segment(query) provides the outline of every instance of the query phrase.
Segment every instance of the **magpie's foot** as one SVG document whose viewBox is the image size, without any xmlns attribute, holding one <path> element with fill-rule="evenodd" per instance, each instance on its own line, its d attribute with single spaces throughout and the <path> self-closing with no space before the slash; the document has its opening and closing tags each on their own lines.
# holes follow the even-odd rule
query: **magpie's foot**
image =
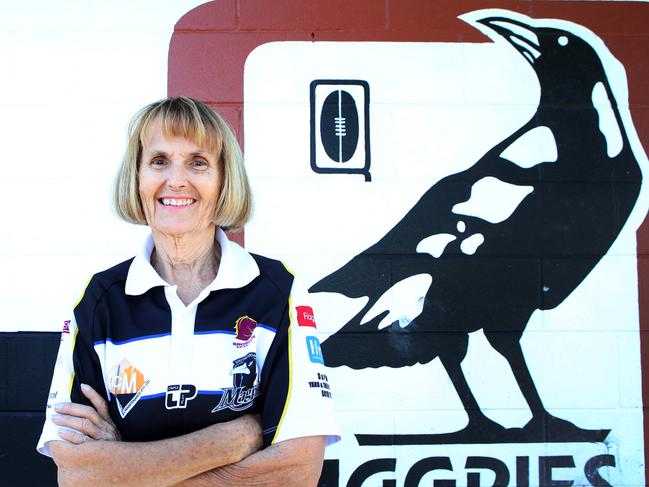
<svg viewBox="0 0 649 487">
<path fill-rule="evenodd" d="M 453 433 L 454 437 L 466 439 L 468 443 L 481 443 L 479 442 L 491 443 L 495 439 L 502 438 L 507 430 L 503 426 L 483 415 L 469 419 L 469 422 L 465 428 Z"/>
<path fill-rule="evenodd" d="M 593 430 L 583 429 L 568 421 L 553 416 L 546 412 L 544 414 L 533 417 L 522 429 L 521 435 L 528 441 L 549 442 L 602 442 L 609 435 L 610 429 L 598 430 Z"/>
</svg>

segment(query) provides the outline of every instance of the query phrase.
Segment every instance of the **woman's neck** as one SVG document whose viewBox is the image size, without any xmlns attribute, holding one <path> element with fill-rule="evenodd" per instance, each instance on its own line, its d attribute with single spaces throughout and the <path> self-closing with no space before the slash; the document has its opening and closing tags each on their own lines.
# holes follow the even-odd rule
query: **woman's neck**
<svg viewBox="0 0 649 487">
<path fill-rule="evenodd" d="M 151 264 L 161 277 L 167 282 L 178 287 L 177 293 L 182 302 L 186 305 L 193 301 L 216 277 L 220 261 L 220 247 L 215 239 L 215 227 L 211 226 L 203 231 L 179 235 L 168 235 L 153 231 L 153 238 L 155 247 L 151 257 Z"/>
</svg>

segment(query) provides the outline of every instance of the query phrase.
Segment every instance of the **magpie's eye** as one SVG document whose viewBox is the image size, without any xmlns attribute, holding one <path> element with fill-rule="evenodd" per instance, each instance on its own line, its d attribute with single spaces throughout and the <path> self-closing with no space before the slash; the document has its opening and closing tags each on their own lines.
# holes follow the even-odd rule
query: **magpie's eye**
<svg viewBox="0 0 649 487">
<path fill-rule="evenodd" d="M 568 44 L 569 40 L 567 36 L 560 36 L 557 40 L 558 44 L 562 46 L 566 46 Z"/>
</svg>

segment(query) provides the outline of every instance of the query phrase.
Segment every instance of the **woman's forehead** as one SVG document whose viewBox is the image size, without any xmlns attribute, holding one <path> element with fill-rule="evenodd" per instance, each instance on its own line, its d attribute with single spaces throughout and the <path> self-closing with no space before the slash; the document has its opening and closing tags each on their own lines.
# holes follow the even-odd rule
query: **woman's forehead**
<svg viewBox="0 0 649 487">
<path fill-rule="evenodd" d="M 216 134 L 214 134 L 203 125 L 197 126 L 197 124 L 182 124 L 177 120 L 169 117 L 164 119 L 160 116 L 157 116 L 148 123 L 143 126 L 140 139 L 144 148 L 151 148 L 151 146 L 165 142 L 172 142 L 185 141 L 199 149 L 201 151 L 211 153 L 217 153 L 220 148 L 218 143 Z"/>
</svg>

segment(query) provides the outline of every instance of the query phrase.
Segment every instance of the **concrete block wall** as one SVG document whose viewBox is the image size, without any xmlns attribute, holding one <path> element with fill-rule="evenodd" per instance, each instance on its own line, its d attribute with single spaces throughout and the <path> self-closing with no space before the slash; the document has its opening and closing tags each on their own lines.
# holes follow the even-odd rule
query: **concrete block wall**
<svg viewBox="0 0 649 487">
<path fill-rule="evenodd" d="M 39 161 L 41 179 L 11 169 L 10 181 L 37 185 L 51 205 L 33 204 L 0 248 L 0 262 L 12 278 L 1 285 L 6 313 L 0 324 L 0 458 L 1 485 L 55 485 L 53 464 L 33 452 L 39 429 L 58 338 L 59 320 L 90 273 L 132 254 L 144 230 L 122 225 L 107 211 L 112 171 L 116 168 L 129 115 L 140 106 L 167 93 L 189 95 L 209 103 L 229 121 L 244 146 L 257 200 L 256 217 L 244 233 L 233 236 L 252 250 L 283 259 L 296 270 L 306 286 L 315 285 L 384 237 L 432 186 L 468 168 L 513 127 L 503 113 L 518 100 L 523 119 L 535 96 L 519 95 L 516 86 L 530 82 L 519 60 L 489 49 L 493 39 L 457 17 L 463 13 L 495 7 L 536 19 L 564 19 L 589 29 L 625 68 L 629 113 L 641 147 L 649 144 L 648 68 L 643 60 L 649 41 L 646 30 L 649 8 L 644 2 L 458 1 L 389 0 L 381 3 L 364 0 L 323 2 L 218 0 L 198 6 L 199 2 L 154 2 L 135 12 L 126 2 L 113 4 L 113 11 L 60 16 L 40 5 L 43 17 L 72 19 L 52 30 L 41 23 L 30 27 L 26 15 L 3 15 L 42 39 L 70 37 L 78 55 L 60 53 L 68 70 L 59 76 L 82 82 L 58 81 L 59 93 L 47 92 L 44 108 L 16 98 L 19 76 L 0 103 L 5 113 L 43 116 L 55 142 L 54 170 Z M 331 378 L 344 437 L 341 443 L 328 450 L 321 485 L 422 485 L 433 480 L 442 485 L 549 485 L 561 481 L 587 485 L 645 485 L 648 423 L 646 409 L 649 338 L 647 319 L 649 231 L 643 222 L 646 209 L 643 195 L 622 235 L 591 272 L 556 309 L 534 313 L 523 331 L 523 352 L 537 389 L 550 412 L 586 430 L 612 429 L 605 441 L 533 441 L 511 438 L 532 416 L 509 367 L 481 330 L 471 331 L 463 371 L 485 414 L 510 432 L 479 443 L 472 435 L 452 436 L 467 424 L 467 413 L 448 373 L 438 360 L 400 367 L 358 368 L 347 363 L 332 369 Z M 370 86 L 371 182 L 359 175 L 319 174 L 311 169 L 309 139 L 309 82 L 318 79 L 366 79 Z M 323 347 L 363 307 L 342 291 L 312 294 Z M 36 263 L 52 290 L 39 300 L 27 293 L 33 280 L 24 274 Z M 15 60 L 31 60 L 26 34 L 18 40 L 9 20 L 0 29 L 6 40 L 24 46 Z M 81 141 L 78 150 L 66 151 L 73 136 L 61 128 L 79 126 L 79 120 L 93 120 L 97 111 L 105 114 L 95 127 L 72 130 Z M 360 358 L 376 356 L 380 340 L 368 332 L 367 347 L 350 346 Z M 476 64 L 482 54 L 485 60 L 506 61 L 508 77 Z M 107 153 L 94 156 L 101 173 L 88 169 L 88 156 L 97 146 L 108 146 Z M 95 59 L 108 74 L 83 69 L 83 59 Z M 425 332 L 411 335 L 434 344 L 444 336 Z M 149 76 L 132 76 L 144 58 Z M 331 356 L 355 335 L 343 333 Z M 396 271 L 389 271 L 388 286 L 399 284 Z M 44 240 L 33 221 L 45 221 Z M 9 139 L 26 146 L 18 130 Z M 461 249 L 447 257 L 461 263 Z M 78 90 L 102 81 L 99 90 Z M 389 251 L 372 253 L 381 263 Z M 446 106 L 439 100 L 461 94 Z M 550 256 L 535 256 L 542 266 Z M 421 91 L 429 82 L 433 93 Z M 56 198 L 59 192 L 77 197 Z M 443 112 L 444 120 L 430 121 Z"/>
<path fill-rule="evenodd" d="M 3 72 L 0 82 L 0 124 L 3 135 L 2 180 L 6 187 L 5 196 L 10 203 L 2 211 L 3 228 L 0 232 L 0 396 L 0 483 L 3 487 L 56 486 L 56 472 L 52 461 L 36 453 L 35 446 L 43 421 L 46 401 L 62 325 L 92 273 L 132 256 L 146 230 L 119 222 L 110 209 L 112 180 L 123 153 L 128 120 L 137 109 L 156 99 L 166 96 L 168 48 L 176 21 L 201 1 L 171 0 L 134 2 L 119 0 L 110 3 L 60 2 L 55 4 L 39 0 L 30 0 L 18 3 L 6 2 L 0 5 L 0 62 Z"/>
</svg>

